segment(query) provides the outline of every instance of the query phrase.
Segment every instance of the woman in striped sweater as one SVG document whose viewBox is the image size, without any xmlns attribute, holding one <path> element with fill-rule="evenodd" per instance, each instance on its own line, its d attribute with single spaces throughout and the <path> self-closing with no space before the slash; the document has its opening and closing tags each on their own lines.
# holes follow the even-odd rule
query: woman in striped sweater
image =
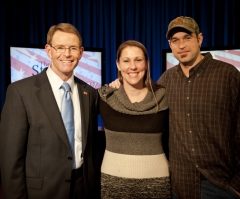
<svg viewBox="0 0 240 199">
<path fill-rule="evenodd" d="M 118 70 L 118 74 L 121 85 L 119 89 L 115 89 L 106 85 L 99 89 L 100 99 L 100 113 L 102 117 L 104 125 L 106 138 L 106 148 L 101 168 L 101 196 L 103 199 L 118 198 L 130 199 L 131 198 L 159 198 L 163 199 L 171 197 L 168 161 L 165 154 L 162 143 L 162 137 L 163 133 L 167 133 L 168 115 L 168 108 L 165 96 L 165 89 L 161 86 L 154 84 L 150 77 L 150 71 L 149 60 L 146 48 L 140 42 L 133 40 L 128 40 L 120 45 L 117 52 L 117 58 L 116 62 Z"/>
</svg>

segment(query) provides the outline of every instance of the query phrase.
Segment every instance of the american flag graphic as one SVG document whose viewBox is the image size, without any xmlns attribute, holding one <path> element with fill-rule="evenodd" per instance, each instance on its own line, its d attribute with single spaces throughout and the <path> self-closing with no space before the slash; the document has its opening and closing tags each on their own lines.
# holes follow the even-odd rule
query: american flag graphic
<svg viewBox="0 0 240 199">
<path fill-rule="evenodd" d="M 240 48 L 239 50 L 233 49 L 235 50 L 219 50 L 205 51 L 201 51 L 201 53 L 203 53 L 210 52 L 212 55 L 214 59 L 220 60 L 231 64 L 237 68 L 240 72 Z M 166 64 L 166 69 L 168 69 L 178 64 L 179 63 L 178 60 L 174 57 L 172 53 L 167 53 L 166 58 L 167 63 Z"/>
<path fill-rule="evenodd" d="M 35 75 L 39 73 L 46 67 L 50 65 L 51 61 L 47 55 L 45 49 L 37 48 L 12 47 L 10 48 L 11 78 L 11 83 L 21 79 Z M 100 88 L 102 80 L 101 73 L 101 52 L 87 51 L 83 51 L 83 55 L 74 71 L 74 75 L 81 79 L 90 85 L 95 88 Z"/>
</svg>

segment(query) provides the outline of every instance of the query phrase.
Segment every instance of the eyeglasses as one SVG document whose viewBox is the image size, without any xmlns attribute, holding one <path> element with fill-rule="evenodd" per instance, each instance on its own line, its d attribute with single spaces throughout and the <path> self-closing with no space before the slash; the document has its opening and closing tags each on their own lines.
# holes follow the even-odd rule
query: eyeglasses
<svg viewBox="0 0 240 199">
<path fill-rule="evenodd" d="M 67 48 L 68 50 L 69 48 L 70 52 L 74 53 L 79 52 L 80 48 L 81 47 L 78 47 L 72 46 L 68 48 L 64 46 L 53 46 L 51 45 L 49 46 L 55 49 L 57 53 L 64 53 Z"/>
</svg>

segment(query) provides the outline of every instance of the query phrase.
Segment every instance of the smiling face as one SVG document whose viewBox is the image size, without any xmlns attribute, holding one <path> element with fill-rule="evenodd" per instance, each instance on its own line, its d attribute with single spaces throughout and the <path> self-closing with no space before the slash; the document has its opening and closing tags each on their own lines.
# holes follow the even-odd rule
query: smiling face
<svg viewBox="0 0 240 199">
<path fill-rule="evenodd" d="M 74 34 L 60 31 L 56 31 L 52 37 L 51 46 L 48 44 L 46 44 L 45 48 L 49 58 L 52 60 L 51 67 L 51 68 L 63 81 L 67 81 L 72 75 L 75 68 L 78 64 L 79 61 L 82 56 L 83 51 L 83 47 L 80 47 L 80 42 L 78 37 Z M 52 47 L 56 47 L 57 46 L 62 46 L 67 48 L 74 47 L 80 48 L 80 50 L 76 52 L 72 52 L 68 49 L 64 50 L 66 51 L 62 53 L 55 52 L 57 51 Z"/>
<path fill-rule="evenodd" d="M 201 57 L 200 48 L 203 38 L 201 33 L 197 35 L 194 33 L 190 33 L 182 31 L 181 32 L 177 32 L 173 34 L 169 41 L 169 44 L 173 54 L 179 61 L 181 66 L 190 68 L 194 66 L 199 62 L 201 61 Z"/>
<path fill-rule="evenodd" d="M 147 68 L 147 62 L 145 58 L 144 54 L 141 48 L 134 46 L 127 46 L 121 51 L 121 55 L 120 56 L 116 62 L 118 69 L 121 73 L 124 87 L 133 87 L 139 89 L 143 88 L 144 86 L 144 78 Z"/>
</svg>

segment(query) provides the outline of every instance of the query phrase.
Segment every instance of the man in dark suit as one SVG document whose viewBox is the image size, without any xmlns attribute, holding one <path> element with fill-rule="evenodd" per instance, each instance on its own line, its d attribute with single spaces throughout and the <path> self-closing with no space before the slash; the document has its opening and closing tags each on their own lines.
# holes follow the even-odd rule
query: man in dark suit
<svg viewBox="0 0 240 199">
<path fill-rule="evenodd" d="M 50 28 L 47 37 L 46 51 L 51 61 L 50 66 L 38 75 L 10 84 L 7 90 L 6 99 L 2 112 L 0 128 L 1 144 L 1 171 L 4 199 L 16 198 L 43 199 L 92 198 L 98 198 L 98 189 L 96 189 L 98 182 L 97 177 L 99 172 L 95 158 L 96 149 L 94 149 L 95 145 L 97 129 L 97 117 L 98 95 L 96 90 L 84 82 L 74 76 L 73 72 L 83 54 L 82 39 L 78 31 L 73 25 L 66 23 L 61 23 Z M 73 132 L 74 146 L 71 151 L 69 139 L 64 124 L 61 114 L 62 102 L 64 91 L 61 87 L 64 82 L 68 83 L 71 89 L 70 94 L 74 110 L 74 130 Z"/>
</svg>

